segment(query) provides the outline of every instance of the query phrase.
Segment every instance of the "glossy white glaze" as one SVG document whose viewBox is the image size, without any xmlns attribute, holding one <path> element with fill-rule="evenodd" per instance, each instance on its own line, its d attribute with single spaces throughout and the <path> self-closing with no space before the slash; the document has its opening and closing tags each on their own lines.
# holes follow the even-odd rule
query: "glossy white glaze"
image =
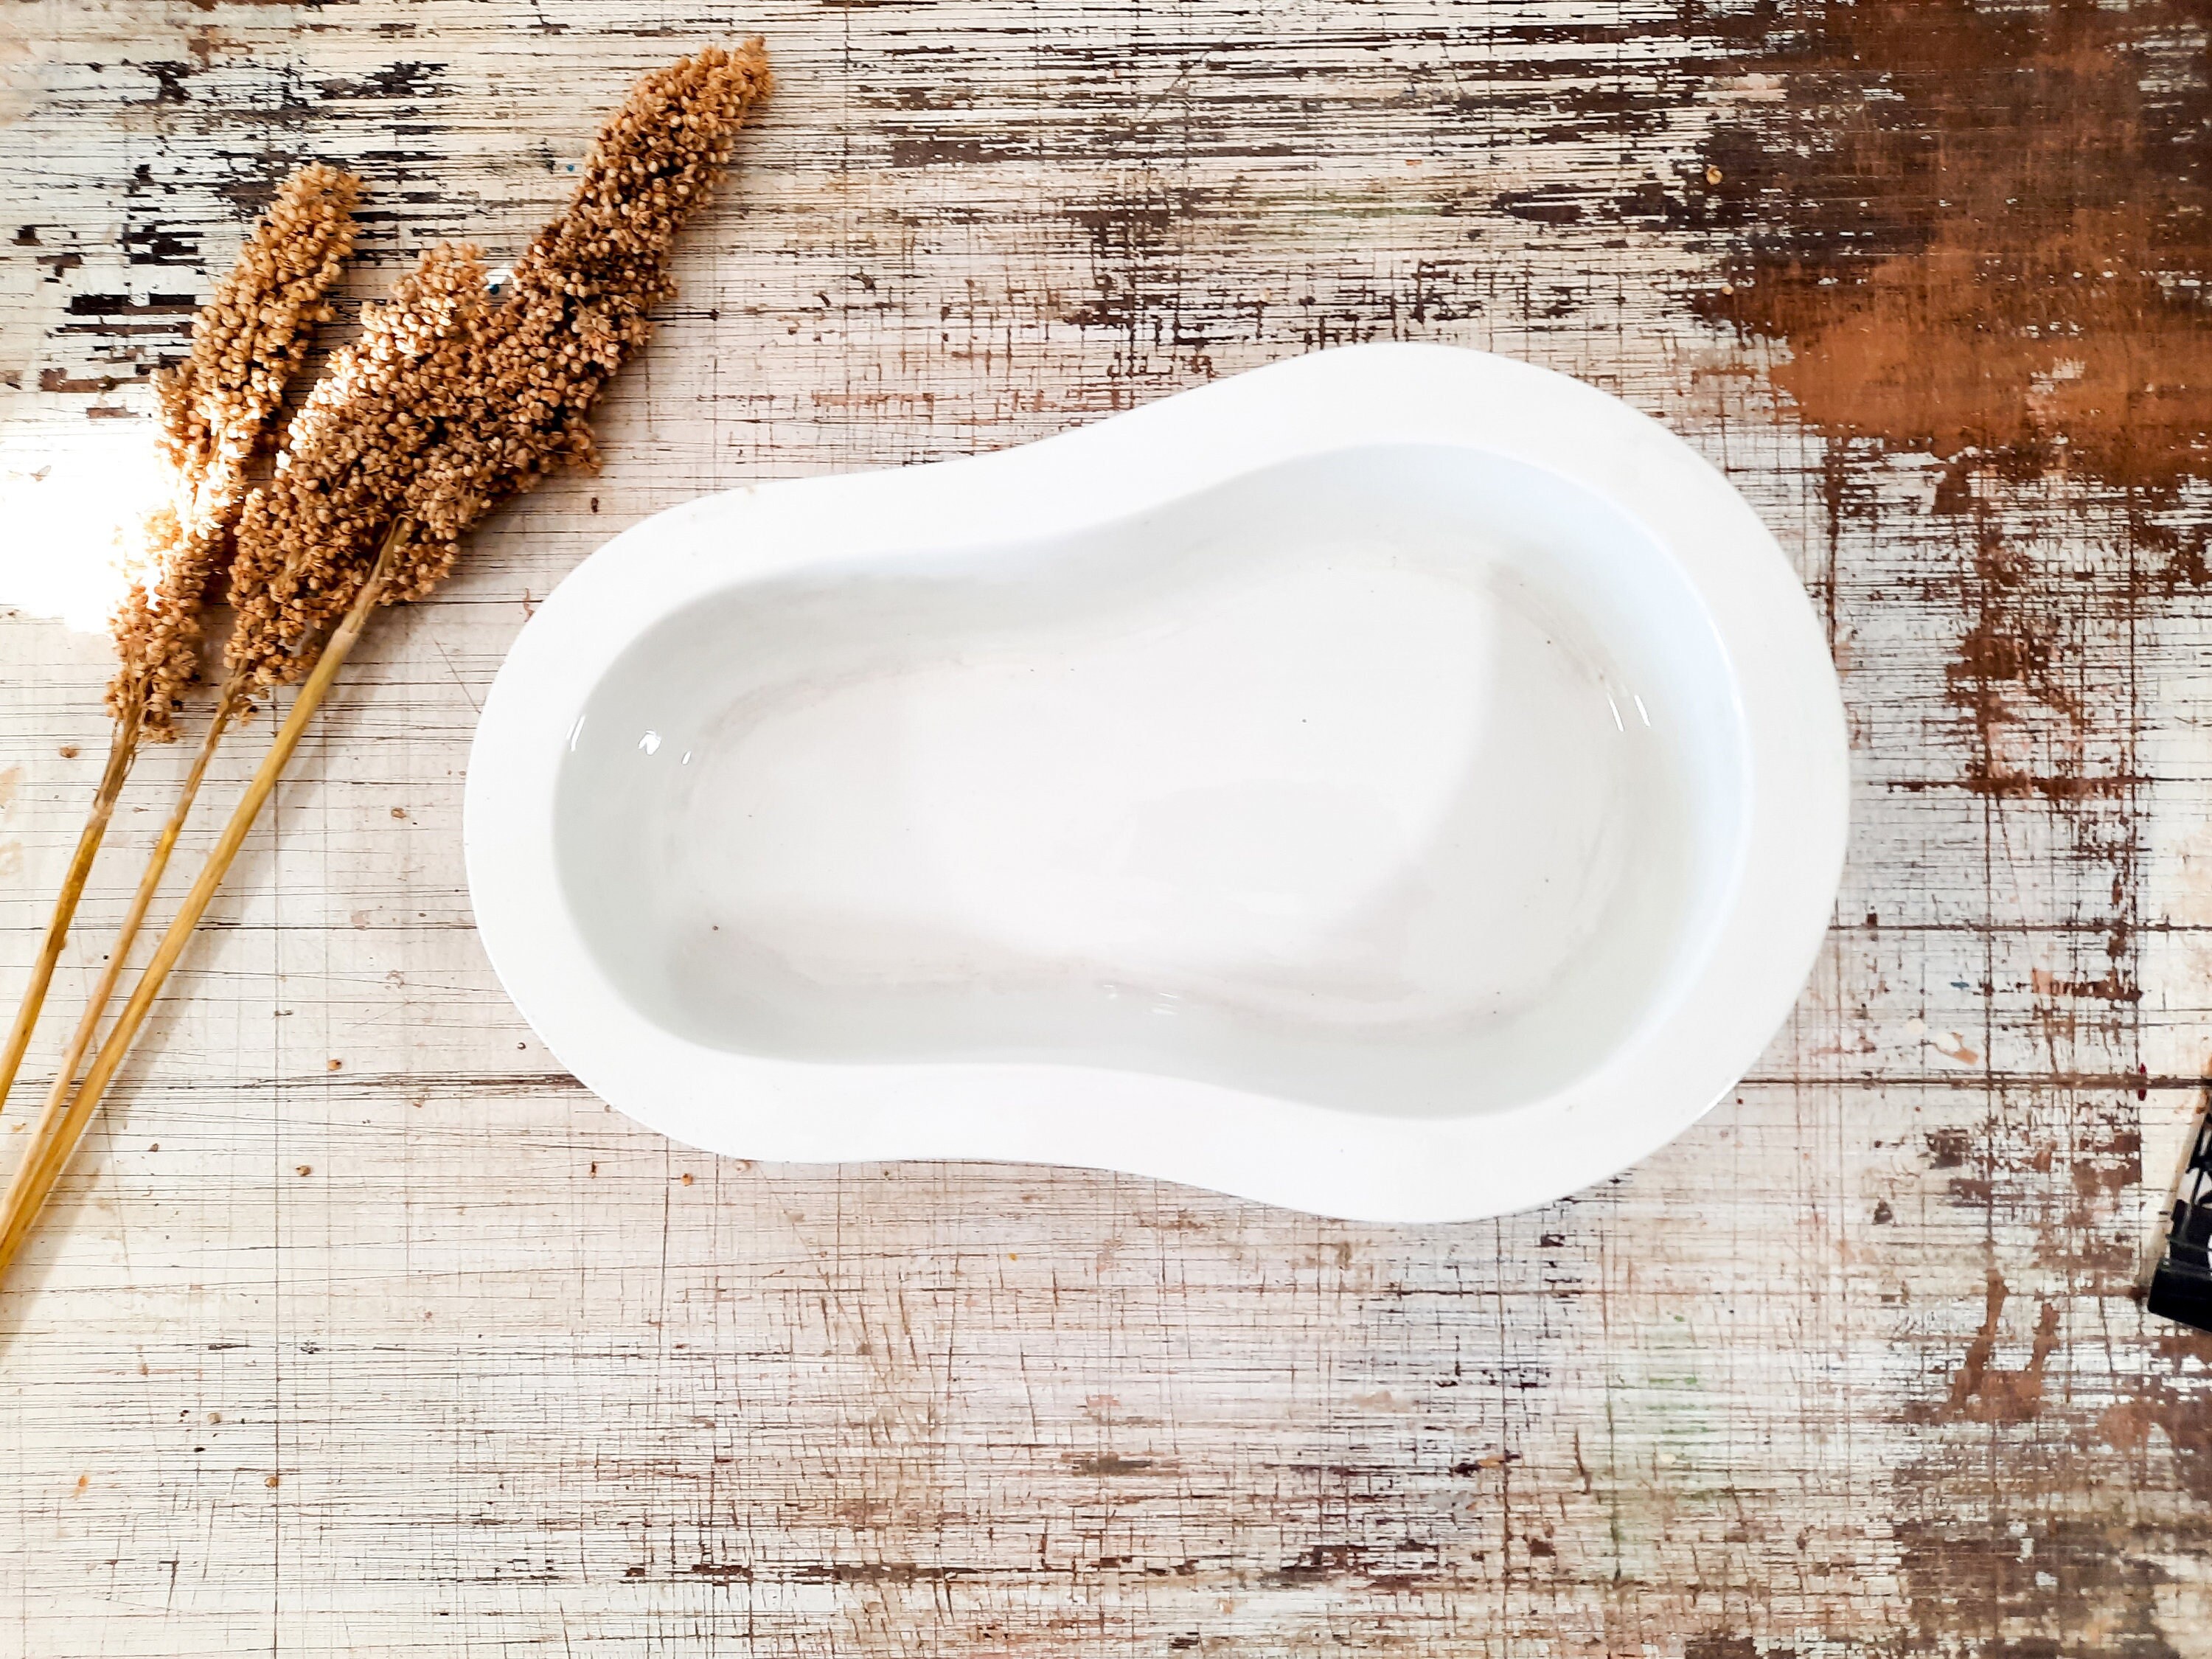
<svg viewBox="0 0 2212 1659">
<path fill-rule="evenodd" d="M 1391 1219 L 1476 1215 L 1541 1200 L 1612 1170 L 1680 1128 L 1748 1064 L 1803 977 L 1840 866 L 1844 754 L 1834 683 L 1805 602 L 1770 539 L 1723 481 L 1659 428 L 1586 386 L 1481 353 L 1389 346 L 1302 358 L 1019 451 L 931 468 L 758 487 L 695 503 L 630 530 L 580 568 L 525 631 L 489 702 L 470 778 L 471 880 L 494 962 L 550 1047 L 611 1102 L 690 1140 L 750 1156 L 1027 1156 L 1170 1175 L 1324 1211 Z"/>
</svg>

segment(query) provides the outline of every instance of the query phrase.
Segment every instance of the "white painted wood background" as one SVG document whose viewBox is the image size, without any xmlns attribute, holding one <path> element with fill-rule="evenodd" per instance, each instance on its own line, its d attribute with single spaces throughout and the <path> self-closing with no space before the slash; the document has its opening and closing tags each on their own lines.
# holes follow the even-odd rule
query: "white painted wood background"
<svg viewBox="0 0 2212 1659">
<path fill-rule="evenodd" d="M 708 40 L 764 33 L 783 85 L 682 262 L 684 293 L 599 423 L 611 462 L 504 513 L 433 604 L 381 619 L 280 795 L 0 1310 L 0 1654 L 871 1655 L 2212 1653 L 2212 1346 L 2147 1320 L 2130 1295 L 2141 1241 L 2188 1126 L 2208 1042 L 2207 604 L 2178 570 L 2209 518 L 2191 479 L 1963 459 L 1820 412 L 1806 386 L 1816 346 L 1729 325 L 1716 296 L 1784 196 L 1726 196 L 1739 158 L 1822 153 L 1788 122 L 1865 101 L 1824 7 L 1548 0 L 936 0 L 766 3 L 9 0 L 0 23 L 0 989 L 11 1000 L 99 763 L 106 644 L 45 615 L 97 548 L 88 506 L 145 431 L 143 380 L 282 171 L 312 155 L 359 167 L 372 187 L 356 299 L 441 237 L 512 252 L 559 203 L 593 125 L 635 73 Z M 1539 1212 L 1461 1228 L 1352 1227 L 1114 1175 L 975 1164 L 787 1170 L 696 1156 L 627 1123 L 560 1073 L 497 989 L 470 924 L 457 818 L 475 708 L 529 605 L 597 543 L 651 510 L 735 481 L 924 460 L 1019 442 L 1294 351 L 1382 337 L 1446 340 L 1519 354 L 1620 392 L 1724 466 L 1777 530 L 1832 623 L 1859 769 L 1851 866 L 1817 979 L 1752 1078 L 1692 1133 L 1626 1176 Z M 2203 91 L 2202 27 L 2140 5 L 2142 83 Z M 145 765 L 121 844 L 143 844 L 180 755 Z M 91 922 L 115 914 L 131 866 L 104 864 Z M 224 758 L 224 799 L 267 738 L 264 722 Z M 61 990 L 82 985 L 101 930 L 87 925 Z"/>
</svg>

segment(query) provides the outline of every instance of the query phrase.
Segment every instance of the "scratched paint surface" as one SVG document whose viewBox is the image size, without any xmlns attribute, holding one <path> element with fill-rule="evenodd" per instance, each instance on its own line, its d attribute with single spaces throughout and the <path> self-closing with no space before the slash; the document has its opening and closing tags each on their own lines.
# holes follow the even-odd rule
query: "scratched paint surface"
<svg viewBox="0 0 2212 1659">
<path fill-rule="evenodd" d="M 2182 1654 L 2212 1652 L 2212 1346 L 2143 1319 L 2130 1285 L 2212 1043 L 2207 662 L 2207 33 L 2197 3 L 1988 12 L 1960 3 L 1627 5 L 1329 0 L 1150 8 L 1056 0 L 673 7 L 592 0 L 45 4 L 0 15 L 0 486 L 32 507 L 140 426 L 149 374 L 284 167 L 313 155 L 359 167 L 373 188 L 356 299 L 441 237 L 511 252 L 560 199 L 594 116 L 637 70 L 709 38 L 763 31 L 784 88 L 684 264 L 684 295 L 602 421 L 608 471 L 556 483 L 500 518 L 436 603 L 380 623 L 251 849 L 0 1316 L 0 1652 L 28 1655 L 854 1653 Z M 529 605 L 599 540 L 653 509 L 728 483 L 995 448 L 1299 350 L 1392 337 L 1489 346 L 1587 377 L 1672 423 L 1743 488 L 1799 562 L 1844 671 L 1857 770 L 1851 868 L 1815 981 L 1752 1078 L 1682 1140 L 1627 1175 L 1539 1212 L 1466 1228 L 1356 1228 L 1112 1175 L 967 1164 L 783 1170 L 698 1157 L 627 1125 L 558 1072 L 498 992 L 469 925 L 456 822 L 473 711 Z M 104 644 L 36 615 L 33 515 L 0 533 L 0 956 L 11 995 L 98 763 Z M 143 845 L 166 753 L 123 832 Z M 234 788 L 266 725 L 223 763 Z M 119 860 L 90 908 L 119 908 Z"/>
</svg>

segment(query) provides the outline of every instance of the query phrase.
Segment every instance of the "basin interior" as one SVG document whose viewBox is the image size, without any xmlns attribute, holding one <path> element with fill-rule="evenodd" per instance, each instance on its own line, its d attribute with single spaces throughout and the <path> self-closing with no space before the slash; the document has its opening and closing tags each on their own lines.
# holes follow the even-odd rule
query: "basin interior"
<svg viewBox="0 0 2212 1659">
<path fill-rule="evenodd" d="M 1253 472 L 1110 524 L 987 545 L 916 544 L 732 581 L 657 623 L 591 690 L 562 765 L 555 824 L 563 897 L 597 965 L 638 1013 L 678 1037 L 723 1049 L 833 1063 L 1038 1060 L 1168 1073 L 1361 1112 L 1455 1115 L 1528 1103 L 1586 1074 L 1659 1018 L 1706 955 L 1740 856 L 1747 783 L 1732 675 L 1703 609 L 1665 550 L 1619 508 L 1554 475 L 1482 451 L 1413 444 L 1352 448 Z M 735 571 L 744 569 L 743 514 L 725 520 Z"/>
</svg>

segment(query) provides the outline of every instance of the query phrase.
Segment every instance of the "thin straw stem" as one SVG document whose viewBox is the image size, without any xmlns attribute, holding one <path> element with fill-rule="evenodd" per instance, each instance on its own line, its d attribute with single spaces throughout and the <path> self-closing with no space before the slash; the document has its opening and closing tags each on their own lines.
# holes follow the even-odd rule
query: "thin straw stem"
<svg viewBox="0 0 2212 1659">
<path fill-rule="evenodd" d="M 58 1067 L 37 1123 L 33 1146 L 44 1145 L 44 1134 L 65 1107 L 76 1074 L 97 1032 L 101 1018 L 126 965 L 135 941 L 160 887 L 174 847 L 187 820 L 213 754 L 243 701 L 244 683 L 234 676 L 223 690 L 202 744 L 179 788 L 174 805 L 148 860 L 134 896 Z"/>
<path fill-rule="evenodd" d="M 115 723 L 101 780 L 81 831 L 79 841 L 58 895 L 0 1061 L 0 1106 L 3 1106 L 27 1052 L 79 902 L 138 747 L 142 709 L 134 702 Z"/>
<path fill-rule="evenodd" d="M 328 639 L 278 732 L 100 1049 L 76 1095 L 52 1121 L 42 1115 L 39 1128 L 0 1201 L 0 1274 L 12 1264 L 159 994 L 337 675 L 386 588 L 396 553 L 412 530 L 404 519 L 386 534 L 372 573 L 363 583 L 346 615 Z"/>
</svg>

